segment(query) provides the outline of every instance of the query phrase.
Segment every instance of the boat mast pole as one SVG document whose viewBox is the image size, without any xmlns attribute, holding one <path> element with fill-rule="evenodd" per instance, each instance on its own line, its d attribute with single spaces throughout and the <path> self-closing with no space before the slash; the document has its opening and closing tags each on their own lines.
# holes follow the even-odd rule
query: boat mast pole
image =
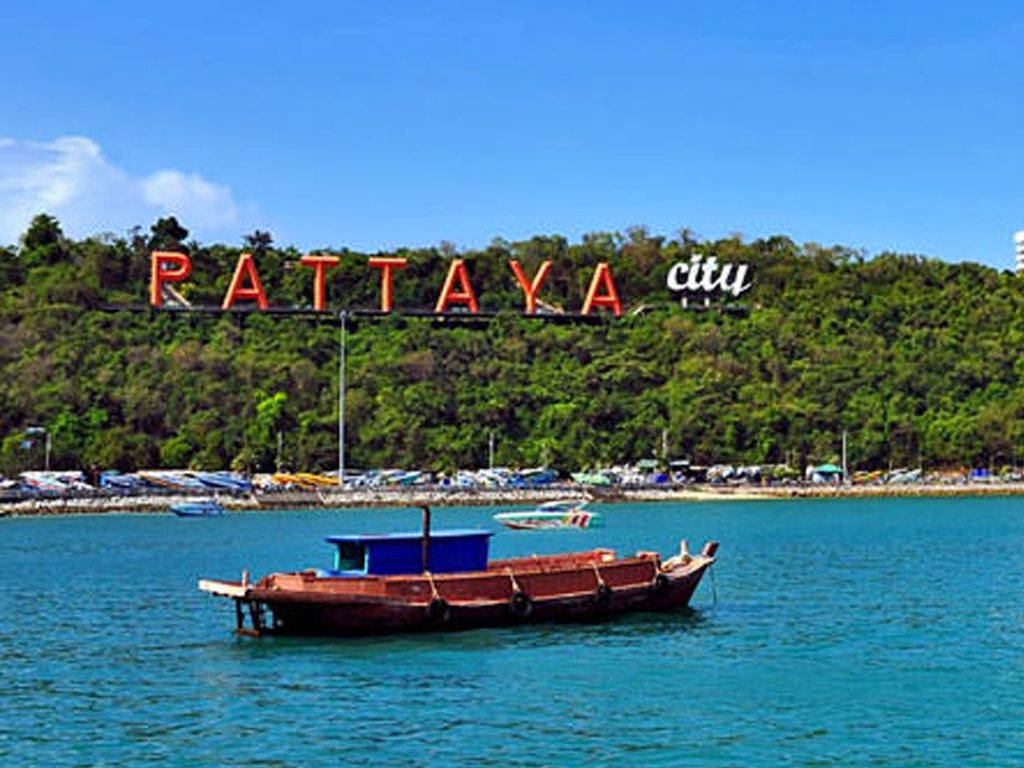
<svg viewBox="0 0 1024 768">
<path fill-rule="evenodd" d="M 347 311 L 342 309 L 339 313 L 340 329 L 339 382 L 338 399 L 339 406 L 338 425 L 338 488 L 343 488 L 344 482 L 345 454 L 345 394 L 346 390 L 345 375 L 346 347 L 346 329 Z"/>
<path fill-rule="evenodd" d="M 430 534 L 431 518 L 431 511 L 429 506 L 423 504 L 422 508 L 423 512 L 422 519 L 422 546 L 421 557 L 422 571 L 425 573 L 429 571 Z"/>
</svg>

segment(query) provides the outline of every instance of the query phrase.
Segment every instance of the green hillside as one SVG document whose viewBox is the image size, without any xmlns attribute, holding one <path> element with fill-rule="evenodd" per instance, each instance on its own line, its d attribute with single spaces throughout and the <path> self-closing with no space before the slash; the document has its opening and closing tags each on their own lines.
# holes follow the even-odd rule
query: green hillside
<svg viewBox="0 0 1024 768">
<path fill-rule="evenodd" d="M 489 432 L 495 432 L 497 463 L 516 466 L 589 467 L 660 455 L 664 433 L 670 457 L 748 463 L 833 459 L 846 429 L 852 470 L 924 463 L 924 467 L 1011 464 L 1024 449 L 1024 364 L 1021 360 L 1024 292 L 1017 276 L 981 266 L 886 253 L 870 259 L 853 250 L 794 244 L 790 239 L 696 241 L 685 232 L 674 238 L 654 237 L 639 227 L 624 234 L 595 234 L 574 245 L 555 235 L 513 243 L 497 240 L 484 250 L 457 254 L 465 260 L 482 309 L 500 316 L 477 327 L 404 317 L 357 321 L 348 343 L 348 463 L 354 466 L 400 466 L 442 470 L 486 464 Z M 124 238 L 65 239 L 53 218 L 36 218 L 18 246 L 0 250 L 0 473 L 41 466 L 40 445 L 26 445 L 25 427 L 41 425 L 51 430 L 55 468 L 172 467 L 274 469 L 280 431 L 283 468 L 336 468 L 338 330 L 335 322 L 294 317 L 224 314 L 114 313 L 98 311 L 99 304 L 144 304 L 147 299 L 150 250 L 187 249 L 194 265 L 191 279 L 177 286 L 194 304 L 220 305 L 241 248 L 197 244 L 171 219 Z M 366 265 L 369 255 L 406 256 L 410 265 L 395 274 L 395 307 L 432 310 L 452 257 L 450 247 L 379 254 L 336 251 L 343 265 L 328 272 L 327 307 L 377 308 L 380 274 Z M 753 265 L 754 288 L 742 297 L 750 313 L 682 310 L 665 286 L 666 271 L 695 252 Z M 507 262 L 514 257 L 531 276 L 545 258 L 555 262 L 540 299 L 577 313 L 597 262 L 610 262 L 626 316 L 596 325 L 561 325 L 518 317 L 523 297 Z M 261 232 L 247 239 L 272 306 L 308 307 L 312 301 L 312 271 L 295 266 L 300 252 L 276 249 Z"/>
</svg>

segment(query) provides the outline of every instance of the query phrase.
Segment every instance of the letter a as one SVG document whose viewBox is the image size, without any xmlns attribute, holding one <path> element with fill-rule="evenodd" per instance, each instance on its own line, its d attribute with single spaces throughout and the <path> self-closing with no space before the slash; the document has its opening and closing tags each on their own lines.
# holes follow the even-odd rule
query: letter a
<svg viewBox="0 0 1024 768">
<path fill-rule="evenodd" d="M 439 314 L 444 312 L 450 303 L 462 303 L 467 305 L 471 313 L 478 313 L 477 301 L 468 277 L 466 266 L 462 259 L 456 259 L 452 262 L 434 311 Z M 462 290 L 454 291 L 454 284 L 457 279 Z"/>
<path fill-rule="evenodd" d="M 542 263 L 532 282 L 527 280 L 525 273 L 517 260 L 510 260 L 509 264 L 515 275 L 524 293 L 525 299 L 524 314 L 532 314 L 536 313 L 537 295 L 552 265 L 551 261 L 547 260 Z"/>
<path fill-rule="evenodd" d="M 234 274 L 222 304 L 222 310 L 229 310 L 236 300 L 255 300 L 262 311 L 268 309 L 268 303 L 253 260 L 252 253 L 241 253 Z M 242 282 L 247 276 L 249 285 L 243 287 Z"/>
<path fill-rule="evenodd" d="M 581 314 L 588 315 L 594 306 L 609 307 L 618 318 L 622 313 L 621 302 L 608 263 L 603 262 L 598 264 L 594 274 L 582 308 Z M 604 294 L 598 295 L 598 288 L 603 286 Z"/>
<path fill-rule="evenodd" d="M 162 307 L 162 284 L 166 282 L 180 282 L 186 279 L 191 271 L 191 263 L 189 258 L 186 254 L 174 252 L 153 251 L 151 257 L 150 304 L 155 307 Z"/>
</svg>

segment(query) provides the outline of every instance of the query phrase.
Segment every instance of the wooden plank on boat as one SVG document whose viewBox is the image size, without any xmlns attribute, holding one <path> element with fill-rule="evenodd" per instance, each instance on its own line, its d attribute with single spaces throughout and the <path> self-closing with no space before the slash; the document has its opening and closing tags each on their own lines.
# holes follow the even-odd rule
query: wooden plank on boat
<svg viewBox="0 0 1024 768">
<path fill-rule="evenodd" d="M 237 583 L 233 583 L 214 580 L 201 579 L 198 583 L 199 590 L 207 592 L 213 595 L 236 598 L 245 597 L 249 588 Z"/>
</svg>

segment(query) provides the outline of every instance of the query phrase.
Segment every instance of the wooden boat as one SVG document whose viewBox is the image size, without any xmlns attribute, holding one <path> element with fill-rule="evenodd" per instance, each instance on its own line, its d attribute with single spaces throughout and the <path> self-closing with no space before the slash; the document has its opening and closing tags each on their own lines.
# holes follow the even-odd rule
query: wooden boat
<svg viewBox="0 0 1024 768">
<path fill-rule="evenodd" d="M 240 581 L 199 580 L 199 590 L 234 600 L 237 633 L 254 636 L 285 634 L 314 635 L 355 635 L 510 625 L 527 622 L 594 620 L 634 611 L 664 611 L 686 607 L 704 572 L 714 563 L 718 542 L 708 542 L 699 555 L 690 555 L 684 539 L 678 554 L 663 561 L 657 552 L 642 551 L 624 558 L 609 549 L 488 561 L 489 531 L 469 530 L 430 532 L 429 510 L 424 511 L 424 532 L 412 534 L 331 536 L 325 539 L 336 547 L 334 569 L 271 573 L 252 583 L 245 572 Z"/>
<path fill-rule="evenodd" d="M 171 505 L 170 511 L 177 516 L 190 518 L 199 517 L 214 517 L 224 515 L 225 509 L 221 503 L 215 500 L 202 500 L 200 501 L 175 503 Z"/>
<path fill-rule="evenodd" d="M 599 513 L 587 511 L 585 507 L 589 501 L 568 499 L 547 502 L 530 511 L 513 511 L 499 513 L 493 516 L 496 521 L 509 528 L 516 530 L 531 530 L 565 528 L 581 528 L 598 527 L 603 525 L 603 519 Z"/>
</svg>

